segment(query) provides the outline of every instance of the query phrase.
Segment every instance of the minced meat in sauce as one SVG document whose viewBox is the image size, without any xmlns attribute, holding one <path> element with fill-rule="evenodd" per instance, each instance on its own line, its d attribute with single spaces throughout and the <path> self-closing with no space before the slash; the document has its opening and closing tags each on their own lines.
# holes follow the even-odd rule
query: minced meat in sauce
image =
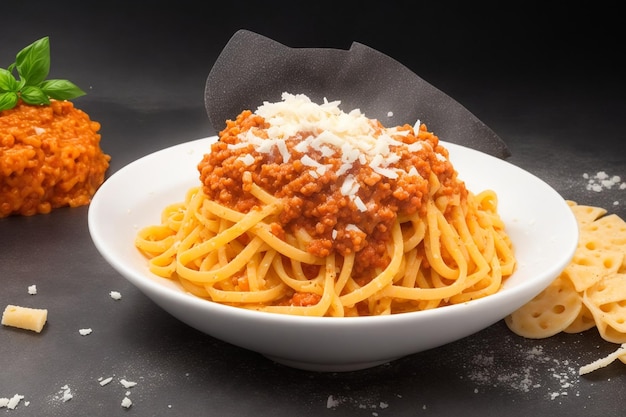
<svg viewBox="0 0 626 417">
<path fill-rule="evenodd" d="M 399 127 L 394 139 L 407 145 L 420 141 L 424 144 L 419 150 L 411 152 L 404 146 L 395 147 L 394 151 L 402 156 L 388 167 L 402 171 L 395 179 L 377 173 L 369 164 L 355 160 L 349 170 L 338 177 L 337 173 L 342 163 L 341 150 L 335 146 L 333 155 L 322 155 L 318 150 L 310 149 L 305 154 L 317 162 L 333 167 L 320 173 L 303 163 L 304 153 L 293 148 L 307 136 L 319 134 L 313 131 L 302 131 L 284 140 L 291 157 L 286 163 L 276 147 L 267 152 L 258 152 L 253 144 L 233 146 L 242 142 L 240 134 L 252 129 L 257 137 L 267 138 L 269 123 L 262 117 L 246 109 L 234 121 L 229 120 L 224 130 L 219 133 L 219 139 L 198 165 L 204 191 L 210 199 L 241 212 L 247 212 L 261 203 L 247 191 L 244 182 L 244 172 L 251 172 L 252 181 L 284 202 L 284 209 L 274 221 L 271 228 L 278 237 L 304 227 L 312 239 L 307 249 L 311 254 L 321 257 L 328 256 L 333 250 L 342 255 L 356 252 L 353 276 L 367 275 L 364 271 L 384 268 L 389 262 L 387 246 L 391 238 L 391 228 L 398 215 L 424 214 L 425 203 L 429 196 L 429 177 L 433 172 L 442 184 L 436 195 L 460 194 L 463 199 L 468 193 L 448 159 L 448 151 L 440 145 L 437 137 L 422 124 L 417 132 L 409 125 Z M 341 192 L 343 181 L 349 174 L 360 184 L 356 193 L 365 206 L 359 208 L 352 197 Z M 420 175 L 407 175 L 413 166 Z M 378 122 L 373 120 L 379 133 L 384 127 Z"/>
</svg>

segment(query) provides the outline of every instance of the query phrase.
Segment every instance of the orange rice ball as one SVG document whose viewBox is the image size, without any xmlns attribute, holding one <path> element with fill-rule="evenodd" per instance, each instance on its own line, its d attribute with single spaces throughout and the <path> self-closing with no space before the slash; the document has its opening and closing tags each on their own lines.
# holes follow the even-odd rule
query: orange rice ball
<svg viewBox="0 0 626 417">
<path fill-rule="evenodd" d="M 21 102 L 14 108 L 0 112 L 0 218 L 12 215 L 22 215 L 26 216 L 49 213 L 53 209 L 64 206 L 75 207 L 89 204 L 98 187 L 103 183 L 110 159 L 100 148 L 100 123 L 91 120 L 85 112 L 75 108 L 72 102 L 52 100 L 50 105 L 29 105 Z"/>
</svg>

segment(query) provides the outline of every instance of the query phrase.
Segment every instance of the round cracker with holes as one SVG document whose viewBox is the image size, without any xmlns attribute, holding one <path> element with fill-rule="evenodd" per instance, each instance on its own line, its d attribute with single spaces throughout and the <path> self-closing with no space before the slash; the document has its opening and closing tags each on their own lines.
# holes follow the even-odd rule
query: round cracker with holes
<svg viewBox="0 0 626 417">
<path fill-rule="evenodd" d="M 580 233 L 580 243 L 576 250 L 573 258 L 570 264 L 565 268 L 564 272 L 569 278 L 578 292 L 582 292 L 596 283 L 604 277 L 617 273 L 622 264 L 624 257 L 624 253 L 617 251 L 598 247 L 597 245 L 587 245 L 591 240 L 584 233 Z"/>
<path fill-rule="evenodd" d="M 595 320 L 593 316 L 585 304 L 583 303 L 580 311 L 578 315 L 574 321 L 566 328 L 563 331 L 571 334 L 580 333 L 595 327 Z"/>
<path fill-rule="evenodd" d="M 576 202 L 569 200 L 566 201 L 573 213 L 578 223 L 579 227 L 581 227 L 592 222 L 596 220 L 607 213 L 607 210 L 603 208 L 592 206 L 582 205 L 578 205 Z"/>
<path fill-rule="evenodd" d="M 626 343 L 626 273 L 617 273 L 604 278 L 585 291 L 583 297 L 583 302 L 593 316 L 598 330 L 603 338 L 608 341 L 616 343 Z"/>
<path fill-rule="evenodd" d="M 582 301 L 580 296 L 569 279 L 562 274 L 554 280 L 548 287 L 529 302 L 505 318 L 505 322 L 511 331 L 523 337 L 534 339 L 550 337 L 565 330 L 577 319 L 582 307 Z"/>
</svg>

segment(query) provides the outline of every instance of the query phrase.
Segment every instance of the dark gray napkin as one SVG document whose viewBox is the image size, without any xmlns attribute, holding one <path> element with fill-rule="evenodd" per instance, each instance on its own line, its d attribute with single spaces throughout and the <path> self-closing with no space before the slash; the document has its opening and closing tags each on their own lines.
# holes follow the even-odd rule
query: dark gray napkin
<svg viewBox="0 0 626 417">
<path fill-rule="evenodd" d="M 341 100 L 340 108 L 346 112 L 358 108 L 369 118 L 378 119 L 386 128 L 407 123 L 413 125 L 418 119 L 442 140 L 475 149 L 503 159 L 511 155 L 507 146 L 493 131 L 459 103 L 418 76 L 403 65 L 388 56 L 355 41 L 349 50 L 326 48 L 291 48 L 251 31 L 239 30 L 231 38 L 216 61 L 207 78 L 205 92 L 205 107 L 212 126 L 218 132 L 224 128 L 226 119 L 234 120 L 241 111 L 248 109 L 253 111 L 265 101 L 272 102 L 281 101 L 281 93 L 305 94 L 316 102 Z"/>
</svg>

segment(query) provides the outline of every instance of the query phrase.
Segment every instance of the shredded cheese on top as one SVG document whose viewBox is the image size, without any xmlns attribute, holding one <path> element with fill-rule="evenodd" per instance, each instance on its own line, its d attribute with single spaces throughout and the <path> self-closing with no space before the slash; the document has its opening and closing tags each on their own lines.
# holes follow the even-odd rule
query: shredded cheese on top
<svg viewBox="0 0 626 417">
<path fill-rule="evenodd" d="M 239 134 L 240 142 L 228 146 L 234 150 L 252 145 L 256 152 L 268 154 L 276 149 L 283 161 L 288 163 L 293 157 L 285 141 L 302 134 L 301 140 L 292 149 L 304 155 L 300 159 L 301 163 L 310 168 L 309 173 L 313 178 L 318 178 L 334 167 L 311 157 L 311 151 L 317 151 L 322 158 L 337 155 L 341 158 L 341 166 L 335 171 L 338 177 L 348 173 L 355 162 L 365 165 L 369 165 L 374 172 L 390 179 L 397 179 L 400 174 L 412 176 L 420 175 L 414 167 L 409 172 L 393 167 L 395 163 L 401 160 L 401 149 L 408 149 L 411 153 L 430 145 L 420 142 L 408 144 L 393 138 L 398 135 L 405 136 L 409 132 L 396 128 L 381 128 L 375 121 L 368 118 L 357 108 L 347 113 L 339 108 L 340 101 L 329 101 L 325 98 L 322 104 L 313 103 L 305 94 L 292 94 L 284 92 L 280 102 L 265 102 L 254 112 L 266 120 L 269 126 L 262 138 L 258 131 L 251 129 Z M 360 211 L 367 211 L 366 205 L 356 196 L 360 186 L 351 175 L 346 175 L 341 186 L 342 194 L 350 197 Z M 255 162 L 255 158 L 248 153 L 237 158 L 248 167 Z M 415 125 L 415 129 L 419 129 L 420 123 L 419 119 Z M 446 159 L 443 155 L 437 153 L 437 158 Z"/>
</svg>

